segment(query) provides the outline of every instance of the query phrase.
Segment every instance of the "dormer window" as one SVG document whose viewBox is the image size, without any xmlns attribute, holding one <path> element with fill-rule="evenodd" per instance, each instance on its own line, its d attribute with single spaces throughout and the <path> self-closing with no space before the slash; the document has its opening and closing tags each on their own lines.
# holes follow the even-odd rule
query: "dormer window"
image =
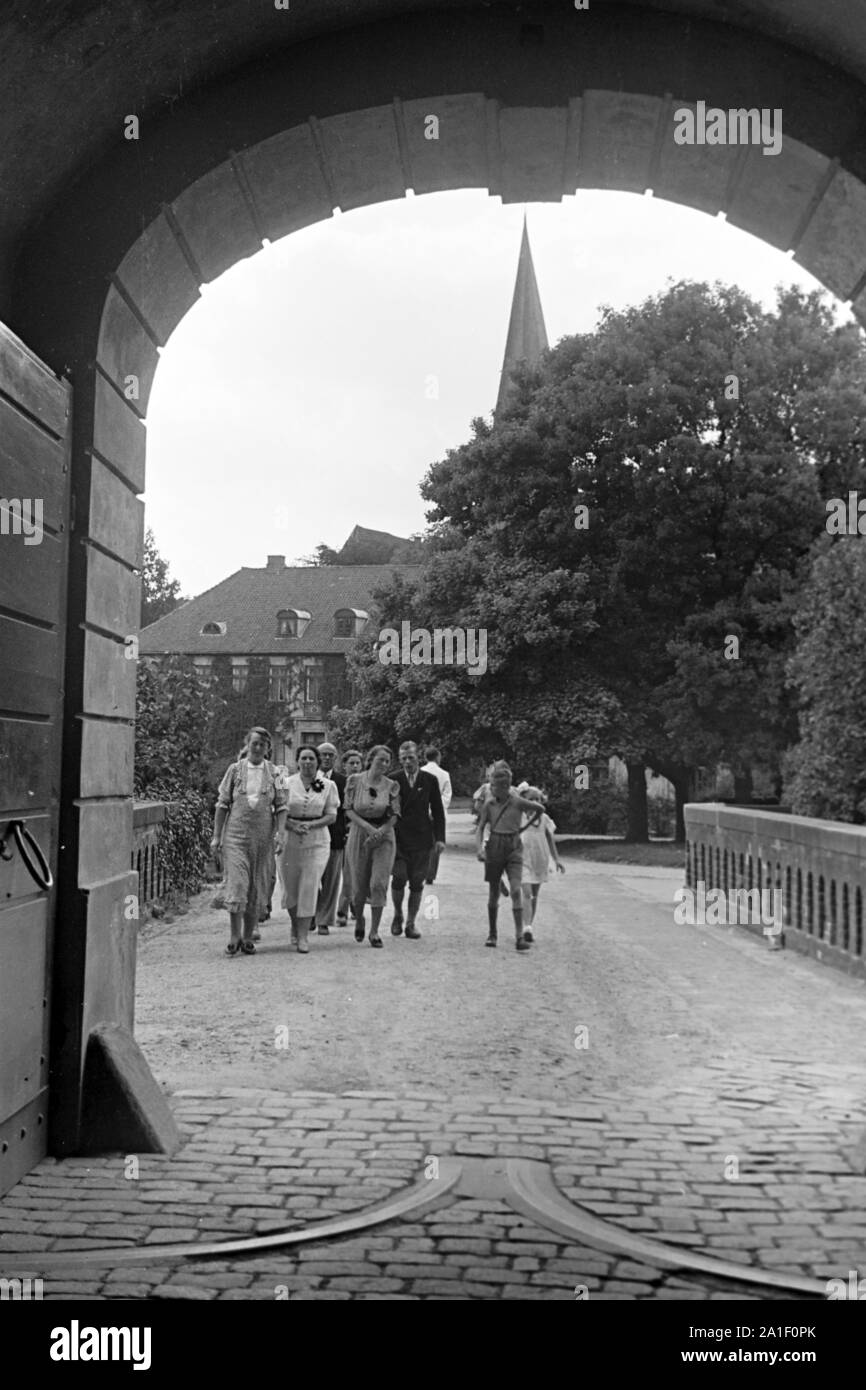
<svg viewBox="0 0 866 1390">
<path fill-rule="evenodd" d="M 277 612 L 277 637 L 298 638 L 302 636 L 308 626 L 311 616 L 306 610 L 284 609 Z"/>
<path fill-rule="evenodd" d="M 227 628 L 226 623 L 222 622 L 211 621 L 205 623 L 200 630 L 200 635 L 205 636 L 222 636 L 226 634 Z"/>
<path fill-rule="evenodd" d="M 336 611 L 334 618 L 334 637 L 353 638 L 359 636 L 362 632 L 370 616 L 365 611 L 351 608 L 345 608 Z"/>
</svg>

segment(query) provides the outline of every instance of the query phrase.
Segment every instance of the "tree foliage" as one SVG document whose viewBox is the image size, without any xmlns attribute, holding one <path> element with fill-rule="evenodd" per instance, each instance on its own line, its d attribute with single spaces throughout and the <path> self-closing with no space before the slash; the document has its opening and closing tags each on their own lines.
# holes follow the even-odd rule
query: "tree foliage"
<svg viewBox="0 0 866 1390">
<path fill-rule="evenodd" d="M 382 667 L 370 642 L 354 658 L 354 679 L 362 698 L 346 722 L 355 739 L 423 731 L 486 756 L 509 753 L 527 773 L 611 753 L 671 776 L 682 802 L 690 767 L 724 761 L 745 772 L 757 761 L 776 774 L 796 727 L 784 667 L 793 644 L 792 618 L 810 547 L 824 526 L 824 499 L 866 480 L 866 355 L 855 327 L 837 327 L 822 296 L 780 289 L 775 310 L 768 313 L 737 288 L 682 283 L 632 309 L 604 311 L 597 331 L 564 339 L 538 367 L 525 371 L 495 427 L 475 419 L 470 440 L 430 468 L 421 490 L 431 505 L 429 554 L 416 581 L 396 580 L 378 594 L 383 626 L 480 626 L 488 630 L 488 670 L 480 677 L 449 667 Z M 727 635 L 740 637 L 739 660 L 724 659 Z"/>
<path fill-rule="evenodd" d="M 186 601 L 180 594 L 180 582 L 170 578 L 168 562 L 158 552 L 153 531 L 148 527 L 145 534 L 141 592 L 140 626 L 145 627 L 175 609 Z"/>
<path fill-rule="evenodd" d="M 799 695 L 800 742 L 787 756 L 785 795 L 795 813 L 866 824 L 866 612 L 861 597 L 866 586 L 866 551 L 859 537 L 844 537 L 832 544 L 827 537 L 816 547 L 814 562 L 794 624 L 798 640 L 788 665 L 789 679 Z"/>
<path fill-rule="evenodd" d="M 188 896 L 200 890 L 204 880 L 213 820 L 214 790 L 207 777 L 213 754 L 213 731 L 222 706 L 218 694 L 201 680 L 183 657 L 166 658 L 159 667 L 140 661 L 137 672 L 137 711 L 135 745 L 134 791 L 137 798 L 169 802 L 166 818 L 159 830 L 158 853 L 173 895 Z"/>
</svg>

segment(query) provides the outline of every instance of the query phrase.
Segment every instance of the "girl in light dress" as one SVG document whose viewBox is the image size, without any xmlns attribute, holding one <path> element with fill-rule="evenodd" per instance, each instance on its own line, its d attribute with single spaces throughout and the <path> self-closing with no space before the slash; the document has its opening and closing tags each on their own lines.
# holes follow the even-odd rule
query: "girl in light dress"
<svg viewBox="0 0 866 1390">
<path fill-rule="evenodd" d="M 554 836 L 556 826 L 545 811 L 537 822 L 530 824 L 531 816 L 527 815 L 524 820 L 523 841 L 523 876 L 522 880 L 524 936 L 530 943 L 533 939 L 532 929 L 537 909 L 538 897 L 541 885 L 548 880 L 549 862 L 552 857 L 557 873 L 565 873 L 565 868 L 558 854 Z M 530 786 L 521 792 L 525 798 L 545 805 L 544 793 L 537 787 Z"/>
<path fill-rule="evenodd" d="M 330 853 L 330 840 L 327 827 L 335 821 L 339 805 L 339 794 L 335 784 L 319 775 L 320 758 L 316 748 L 304 744 L 298 749 L 296 757 L 298 771 L 285 780 L 286 832 L 285 847 L 280 860 L 280 873 L 283 890 L 282 905 L 288 910 L 292 925 L 291 940 L 299 953 L 308 954 L 308 935 L 315 912 L 321 878 Z"/>
</svg>

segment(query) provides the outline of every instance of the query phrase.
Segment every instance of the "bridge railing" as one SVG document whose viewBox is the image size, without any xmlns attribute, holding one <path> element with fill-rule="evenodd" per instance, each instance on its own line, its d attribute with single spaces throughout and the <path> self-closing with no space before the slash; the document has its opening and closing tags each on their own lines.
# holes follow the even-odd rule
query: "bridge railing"
<svg viewBox="0 0 866 1390">
<path fill-rule="evenodd" d="M 159 829 L 165 818 L 169 803 L 154 801 L 135 801 L 133 811 L 133 840 L 131 856 L 131 868 L 137 872 L 139 877 L 139 911 L 159 901 L 168 891 L 170 887 L 165 869 L 161 863 L 158 849 Z"/>
<path fill-rule="evenodd" d="M 770 811 L 734 808 L 717 803 L 695 803 L 686 805 L 686 883 L 694 892 L 702 881 L 708 890 L 776 890 L 781 894 L 783 939 L 786 945 L 865 978 L 863 904 L 866 891 L 866 828 Z M 763 925 L 757 924 L 750 928 L 760 934 Z"/>
</svg>

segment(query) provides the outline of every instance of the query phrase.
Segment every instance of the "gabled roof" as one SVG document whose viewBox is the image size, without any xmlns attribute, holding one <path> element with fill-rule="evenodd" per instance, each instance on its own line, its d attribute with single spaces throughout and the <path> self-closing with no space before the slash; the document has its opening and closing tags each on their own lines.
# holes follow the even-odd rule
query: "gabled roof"
<svg viewBox="0 0 866 1390">
<path fill-rule="evenodd" d="M 373 614 L 371 591 L 396 573 L 415 574 L 416 567 L 397 565 L 332 565 L 273 568 L 242 568 L 217 585 L 141 630 L 139 649 L 142 655 L 180 654 L 299 654 L 308 655 L 345 654 L 356 639 L 334 637 L 334 616 L 338 609 L 359 609 Z M 307 610 L 312 618 L 301 638 L 277 637 L 277 612 L 284 609 Z M 225 636 L 201 636 L 201 627 L 208 622 L 226 623 Z"/>
<path fill-rule="evenodd" d="M 355 525 L 350 535 L 338 553 L 338 562 L 342 564 L 364 565 L 387 562 L 396 549 L 406 544 L 406 539 L 386 532 Z"/>
</svg>

